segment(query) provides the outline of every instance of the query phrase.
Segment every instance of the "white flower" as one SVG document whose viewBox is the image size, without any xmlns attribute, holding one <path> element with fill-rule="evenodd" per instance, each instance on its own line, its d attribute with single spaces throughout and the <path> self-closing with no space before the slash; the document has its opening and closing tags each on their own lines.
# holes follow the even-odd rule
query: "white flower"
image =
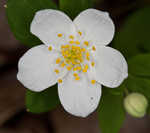
<svg viewBox="0 0 150 133">
<path fill-rule="evenodd" d="M 107 12 L 99 11 L 95 9 L 88 9 L 82 12 L 77 16 L 73 22 L 69 17 L 62 12 L 57 10 L 45 9 L 37 12 L 32 22 L 31 27 L 31 32 L 39 38 L 45 45 L 42 44 L 38 46 L 32 48 L 20 59 L 18 67 L 19 67 L 19 71 L 17 75 L 18 80 L 26 87 L 31 90 L 38 92 L 42 91 L 51 86 L 58 83 L 58 90 L 59 96 L 61 103 L 66 111 L 74 115 L 84 117 L 88 116 L 91 113 L 97 108 L 101 95 L 101 85 L 113 88 L 119 86 L 122 82 L 128 75 L 127 64 L 122 54 L 115 49 L 105 46 L 110 43 L 113 38 L 115 29 L 112 21 Z"/>
</svg>

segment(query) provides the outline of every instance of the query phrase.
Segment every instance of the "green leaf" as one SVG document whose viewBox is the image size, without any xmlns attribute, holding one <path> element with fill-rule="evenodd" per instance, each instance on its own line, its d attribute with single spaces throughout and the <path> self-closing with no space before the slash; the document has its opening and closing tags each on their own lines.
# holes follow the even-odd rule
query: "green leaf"
<svg viewBox="0 0 150 133">
<path fill-rule="evenodd" d="M 123 106 L 123 92 L 122 95 L 114 95 L 110 93 L 109 92 L 106 87 L 104 90 L 103 88 L 102 98 L 101 96 L 100 106 L 98 108 L 98 113 L 100 124 L 100 126 L 102 133 L 119 133 L 120 128 L 121 128 L 125 118 L 125 112 Z"/>
<path fill-rule="evenodd" d="M 94 0 L 59 0 L 59 5 L 60 9 L 70 16 L 72 19 L 76 17 L 80 12 L 88 8 L 94 7 L 93 6 Z"/>
<path fill-rule="evenodd" d="M 150 102 L 150 79 L 142 78 L 143 77 L 138 77 L 131 75 L 129 75 L 128 79 L 126 81 L 126 86 L 130 92 L 137 92 L 141 93 L 147 97 Z"/>
<path fill-rule="evenodd" d="M 149 67 L 150 69 L 150 64 L 149 60 L 150 58 L 150 54 L 140 54 L 138 55 L 133 57 L 128 60 L 129 71 L 129 75 L 128 79 L 126 79 L 124 83 L 126 88 L 127 88 L 129 92 L 137 92 L 143 94 L 148 100 L 150 103 L 150 71 Z M 150 111 L 150 105 L 148 110 L 150 113 L 149 109 Z"/>
<path fill-rule="evenodd" d="M 26 97 L 26 106 L 29 111 L 30 112 L 34 113 L 38 113 L 47 112 L 55 108 L 60 102 L 58 96 L 57 89 L 57 85 L 54 86 L 49 88 L 41 92 L 33 92 L 29 90 L 27 90 Z"/>
<path fill-rule="evenodd" d="M 139 55 L 132 57 L 134 58 L 129 59 L 128 63 L 129 69 L 129 73 L 133 75 L 146 77 L 150 77 L 150 54 L 141 54 Z"/>
<path fill-rule="evenodd" d="M 113 42 L 113 46 L 117 49 L 122 52 L 124 56 L 128 59 L 130 57 L 132 57 L 140 53 L 145 53 L 150 52 L 150 41 L 149 37 L 150 33 L 150 25 L 149 27 L 150 22 L 150 18 L 149 16 L 150 12 L 150 8 L 145 8 L 141 10 L 140 10 L 129 16 L 126 20 L 126 21 L 121 29 L 116 35 Z"/>
<path fill-rule="evenodd" d="M 111 88 L 103 87 L 104 89 L 108 89 L 109 93 L 111 93 L 113 95 L 122 95 L 123 91 L 124 93 L 125 87 L 125 83 L 123 82 L 119 87 L 115 88 Z"/>
<path fill-rule="evenodd" d="M 51 8 L 55 9 L 57 8 L 55 2 L 54 4 L 52 0 L 8 0 L 7 2 L 7 6 L 6 10 L 7 14 L 8 22 L 12 31 L 17 39 L 21 41 L 23 43 L 29 46 L 34 46 L 42 43 L 41 42 L 37 37 L 36 37 L 30 33 L 30 25 L 34 16 L 36 12 L 42 9 L 46 9 Z"/>
</svg>

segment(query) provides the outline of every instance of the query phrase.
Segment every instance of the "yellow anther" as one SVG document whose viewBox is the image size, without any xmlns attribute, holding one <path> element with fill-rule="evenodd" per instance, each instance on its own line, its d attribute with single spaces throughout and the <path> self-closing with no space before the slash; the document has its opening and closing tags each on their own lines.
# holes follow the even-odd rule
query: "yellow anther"
<svg viewBox="0 0 150 133">
<path fill-rule="evenodd" d="M 81 59 L 80 61 L 82 64 L 83 60 L 83 59 Z"/>
<path fill-rule="evenodd" d="M 79 45 L 81 43 L 79 41 L 75 41 L 75 44 Z"/>
<path fill-rule="evenodd" d="M 73 69 L 73 71 L 81 71 L 86 72 L 88 68 L 88 65 L 85 65 L 83 69 L 80 64 L 84 61 L 84 57 L 88 59 L 89 59 L 90 55 L 89 51 L 86 50 L 86 48 L 83 48 L 79 46 L 73 44 L 79 44 L 81 43 L 77 40 L 74 41 L 72 35 L 68 36 L 73 39 L 69 41 L 69 44 L 63 45 L 61 47 L 61 53 L 64 59 L 63 58 L 64 62 L 63 63 L 61 62 L 62 60 L 57 59 L 57 64 L 60 63 L 61 63 L 60 66 L 62 67 L 66 66 L 66 69 L 69 71 Z M 76 78 L 79 79 L 79 77 Z M 72 44 L 74 45 L 69 45 Z"/>
<path fill-rule="evenodd" d="M 62 79 L 58 79 L 58 83 L 62 83 Z"/>
<path fill-rule="evenodd" d="M 86 52 L 86 56 L 89 57 L 90 55 L 90 53 L 88 52 Z"/>
<path fill-rule="evenodd" d="M 88 68 L 88 65 L 86 64 L 83 69 L 83 72 L 87 72 Z"/>
<path fill-rule="evenodd" d="M 87 50 L 84 48 L 82 48 L 81 51 L 84 52 Z"/>
<path fill-rule="evenodd" d="M 67 66 L 67 70 L 70 71 L 72 68 L 72 66 Z"/>
<path fill-rule="evenodd" d="M 89 46 L 89 42 L 88 41 L 84 41 L 84 45 Z"/>
<path fill-rule="evenodd" d="M 70 39 L 74 39 L 74 36 L 72 35 L 69 36 Z"/>
<path fill-rule="evenodd" d="M 90 57 L 90 53 L 88 52 L 86 52 L 86 59 L 89 60 L 90 60 L 89 55 Z"/>
<path fill-rule="evenodd" d="M 72 45 L 71 49 L 72 47 L 72 50 L 76 49 L 76 46 Z"/>
<path fill-rule="evenodd" d="M 65 45 L 61 45 L 61 49 L 64 49 L 65 47 Z"/>
<path fill-rule="evenodd" d="M 56 36 L 61 37 L 62 37 L 62 34 L 60 33 Z"/>
<path fill-rule="evenodd" d="M 82 36 L 82 32 L 80 31 L 78 31 L 78 33 L 81 37 Z"/>
<path fill-rule="evenodd" d="M 77 64 L 77 63 L 73 58 L 71 61 L 73 65 Z"/>
<path fill-rule="evenodd" d="M 71 44 L 74 44 L 74 41 L 72 40 L 68 42 Z"/>
<path fill-rule="evenodd" d="M 82 67 L 80 66 L 76 66 L 78 67 L 74 67 L 73 70 L 74 71 L 78 71 L 82 70 Z"/>
<path fill-rule="evenodd" d="M 73 71 L 77 71 L 77 67 L 75 67 L 74 66 Z"/>
<path fill-rule="evenodd" d="M 70 60 L 65 58 L 66 60 L 65 59 L 66 63 L 68 63 L 69 65 L 70 61 Z"/>
<path fill-rule="evenodd" d="M 96 49 L 94 45 L 92 48 L 93 51 L 96 51 Z"/>
<path fill-rule="evenodd" d="M 66 64 L 63 62 L 61 65 L 61 67 L 64 67 Z"/>
<path fill-rule="evenodd" d="M 56 64 L 59 64 L 61 61 L 61 59 L 59 58 L 56 59 Z"/>
<path fill-rule="evenodd" d="M 81 77 L 77 76 L 76 75 L 75 80 L 80 80 L 80 78 Z"/>
<path fill-rule="evenodd" d="M 48 49 L 50 51 L 52 51 L 52 46 L 49 46 Z"/>
<path fill-rule="evenodd" d="M 96 80 L 91 80 L 91 84 L 95 84 L 96 82 Z"/>
<path fill-rule="evenodd" d="M 95 66 L 95 63 L 93 62 L 90 63 L 92 64 L 90 65 Z"/>
<path fill-rule="evenodd" d="M 64 48 L 70 48 L 70 45 L 68 44 L 64 46 L 66 47 Z"/>
<path fill-rule="evenodd" d="M 59 70 L 57 69 L 55 69 L 55 73 L 58 74 L 59 72 Z"/>
<path fill-rule="evenodd" d="M 77 66 L 79 67 L 76 67 L 79 72 L 82 68 L 81 67 L 81 66 Z"/>
<path fill-rule="evenodd" d="M 85 58 L 89 61 L 91 59 L 88 57 Z"/>
<path fill-rule="evenodd" d="M 75 76 L 73 77 L 78 77 L 78 74 L 76 73 L 72 74 Z"/>
</svg>

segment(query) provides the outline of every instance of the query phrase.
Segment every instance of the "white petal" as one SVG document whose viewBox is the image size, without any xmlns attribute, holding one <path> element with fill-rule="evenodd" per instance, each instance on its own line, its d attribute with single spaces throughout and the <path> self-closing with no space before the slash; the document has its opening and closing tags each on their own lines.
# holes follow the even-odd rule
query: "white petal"
<svg viewBox="0 0 150 133">
<path fill-rule="evenodd" d="M 128 68 L 127 63 L 125 59 L 122 54 L 118 51 L 112 48 L 104 46 L 103 46 L 95 48 L 97 49 L 95 50 L 97 51 L 93 51 L 92 54 L 95 61 L 95 67 L 94 67 L 90 69 L 89 77 L 93 78 L 94 77 L 97 81 L 105 86 L 112 88 L 118 87 L 128 75 Z"/>
<path fill-rule="evenodd" d="M 85 38 L 84 39 L 89 41 L 93 41 L 94 44 L 99 45 L 105 45 L 109 44 L 112 40 L 114 35 L 115 28 L 113 23 L 107 12 L 103 12 L 95 9 L 88 9 L 82 12 L 75 18 L 74 22 L 78 29 L 79 30 L 81 31 L 85 34 Z"/>
<path fill-rule="evenodd" d="M 65 36 L 66 36 L 72 33 L 75 29 L 74 25 L 72 21 L 67 15 L 60 11 L 56 10 L 49 9 L 45 9 L 45 10 L 38 11 L 35 16 L 32 22 L 31 27 L 31 32 L 39 38 L 45 44 L 49 46 L 50 45 L 54 45 L 56 48 L 65 41 Z M 63 34 L 63 36 L 62 37 L 58 37 L 58 34 Z"/>
<path fill-rule="evenodd" d="M 87 76 L 83 75 L 79 77 L 82 78 L 78 81 L 75 80 L 72 73 L 69 73 L 65 78 L 62 83 L 59 84 L 58 87 L 59 96 L 61 103 L 66 111 L 73 115 L 82 117 L 86 117 L 87 116 L 91 113 L 97 108 L 101 95 L 101 85 L 97 83 L 93 85 L 87 78 Z"/>
<path fill-rule="evenodd" d="M 53 70 L 59 67 L 55 64 L 55 59 L 60 55 L 55 51 L 49 51 L 47 46 L 43 45 L 39 45 L 39 46 L 34 47 L 27 51 L 19 61 L 18 68 L 19 70 L 17 76 L 18 80 L 27 88 L 33 91 L 37 91 L 38 92 L 43 90 L 55 84 L 56 84 L 57 80 L 59 77 L 63 77 L 66 73 L 66 71 L 60 69 L 61 73 L 57 75 Z"/>
</svg>

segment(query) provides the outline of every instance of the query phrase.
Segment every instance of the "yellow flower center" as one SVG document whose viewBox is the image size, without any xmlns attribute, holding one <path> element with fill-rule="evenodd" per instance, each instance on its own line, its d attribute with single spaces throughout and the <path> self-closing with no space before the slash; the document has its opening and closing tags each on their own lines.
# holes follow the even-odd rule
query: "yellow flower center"
<svg viewBox="0 0 150 133">
<path fill-rule="evenodd" d="M 73 67 L 82 63 L 84 58 L 83 57 L 85 53 L 86 52 L 83 52 L 81 47 L 80 46 L 70 45 L 63 45 L 61 48 L 61 53 L 64 59 L 64 63 L 65 61 L 67 65 L 68 63 L 69 66 L 73 66 Z"/>
<path fill-rule="evenodd" d="M 97 82 L 95 80 L 91 80 L 91 83 L 94 84 Z"/>
<path fill-rule="evenodd" d="M 80 73 L 86 73 L 88 71 L 89 67 L 88 63 L 89 65 L 90 63 L 93 67 L 95 64 L 96 63 L 91 60 L 90 50 L 88 49 L 87 49 L 89 45 L 91 46 L 92 45 L 88 43 L 90 42 L 88 41 L 82 41 L 84 42 L 77 40 L 76 39 L 73 35 L 69 35 L 69 39 L 70 39 L 68 43 L 66 44 L 62 44 L 60 49 L 61 55 L 62 56 L 56 59 L 56 64 L 57 64 L 62 68 L 64 68 L 68 70 L 69 71 L 74 71 L 73 75 L 75 79 L 76 80 L 80 80 Z M 56 35 L 60 38 L 61 36 L 63 39 L 64 35 L 60 33 Z M 56 74 L 61 73 L 61 71 L 57 69 L 54 70 Z M 93 45 L 91 50 L 95 51 L 96 49 Z M 51 46 L 48 48 L 50 52 L 51 51 L 53 50 Z M 82 32 L 79 31 L 78 33 L 81 37 L 82 36 Z M 94 83 L 97 81 L 93 80 L 91 82 L 92 84 L 96 84 Z M 57 82 L 62 83 L 62 80 L 60 79 L 57 80 L 59 81 Z"/>
<path fill-rule="evenodd" d="M 62 83 L 62 79 L 58 79 L 58 83 Z"/>
</svg>

